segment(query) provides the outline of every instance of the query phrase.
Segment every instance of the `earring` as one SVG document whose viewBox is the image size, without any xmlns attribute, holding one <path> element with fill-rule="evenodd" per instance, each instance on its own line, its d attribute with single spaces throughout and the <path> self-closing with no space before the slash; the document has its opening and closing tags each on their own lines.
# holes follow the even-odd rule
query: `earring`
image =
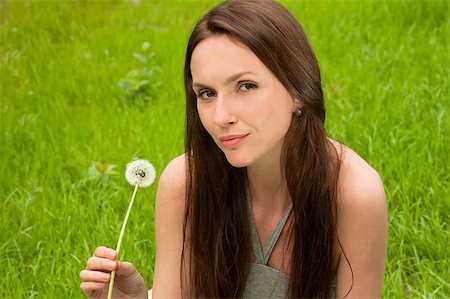
<svg viewBox="0 0 450 299">
<path fill-rule="evenodd" d="M 299 117 L 302 115 L 302 111 L 303 110 L 299 109 L 294 113 Z"/>
</svg>

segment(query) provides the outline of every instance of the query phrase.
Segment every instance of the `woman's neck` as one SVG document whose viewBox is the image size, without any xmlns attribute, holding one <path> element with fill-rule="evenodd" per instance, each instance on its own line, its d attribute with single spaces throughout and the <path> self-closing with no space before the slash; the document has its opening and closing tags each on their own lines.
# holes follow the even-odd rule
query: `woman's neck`
<svg viewBox="0 0 450 299">
<path fill-rule="evenodd" d="M 290 205 L 291 201 L 283 168 L 280 163 L 280 159 L 271 159 L 271 160 L 258 163 L 247 167 L 247 173 L 249 185 L 249 189 L 251 196 L 253 205 L 258 207 L 260 209 L 267 210 L 271 210 L 274 212 L 283 211 Z"/>
</svg>

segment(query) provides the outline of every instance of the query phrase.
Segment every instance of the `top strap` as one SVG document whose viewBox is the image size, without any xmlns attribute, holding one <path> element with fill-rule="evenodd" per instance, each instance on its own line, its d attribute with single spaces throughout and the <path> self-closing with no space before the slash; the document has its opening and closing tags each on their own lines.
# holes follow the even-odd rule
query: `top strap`
<svg viewBox="0 0 450 299">
<path fill-rule="evenodd" d="M 247 194 L 248 215 L 250 222 L 250 228 L 252 243 L 253 251 L 255 255 L 256 259 L 256 263 L 266 265 L 269 259 L 274 247 L 277 242 L 292 209 L 292 203 L 286 210 L 283 214 L 280 220 L 272 232 L 269 239 L 263 248 L 261 247 L 261 243 L 258 236 L 251 203 L 251 199 L 250 194 L 248 189 Z"/>
</svg>

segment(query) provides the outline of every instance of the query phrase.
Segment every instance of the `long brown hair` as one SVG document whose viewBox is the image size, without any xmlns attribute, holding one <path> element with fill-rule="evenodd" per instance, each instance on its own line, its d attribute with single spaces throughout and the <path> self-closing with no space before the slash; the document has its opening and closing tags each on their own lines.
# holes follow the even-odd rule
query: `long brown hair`
<svg viewBox="0 0 450 299">
<path fill-rule="evenodd" d="M 304 104 L 301 117 L 293 117 L 283 145 L 282 163 L 285 167 L 285 175 L 293 205 L 292 223 L 289 240 L 292 244 L 289 293 L 290 297 L 329 297 L 329 286 L 332 280 L 333 242 L 335 235 L 337 180 L 340 162 L 335 149 L 327 139 L 324 127 L 325 113 L 319 67 L 315 56 L 301 27 L 295 18 L 287 9 L 275 2 L 262 0 L 246 0 L 242 1 L 227 1 L 214 8 L 197 23 L 188 42 L 184 75 L 186 94 L 186 131 L 185 148 L 187 155 L 187 196 L 184 232 L 183 260 L 181 272 L 182 286 L 189 297 L 232 298 L 241 296 L 244 289 L 252 255 L 246 201 L 247 174 L 245 168 L 234 168 L 227 162 L 226 158 L 202 125 L 197 110 L 195 93 L 192 88 L 191 56 L 198 43 L 212 35 L 225 34 L 251 50 L 279 80 L 293 97 Z"/>
</svg>

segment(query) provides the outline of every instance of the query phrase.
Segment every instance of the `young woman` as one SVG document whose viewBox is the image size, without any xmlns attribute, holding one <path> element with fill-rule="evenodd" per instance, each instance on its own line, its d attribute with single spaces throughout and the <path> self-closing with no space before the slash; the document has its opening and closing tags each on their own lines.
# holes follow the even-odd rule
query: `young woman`
<svg viewBox="0 0 450 299">
<path fill-rule="evenodd" d="M 205 15 L 195 27 L 188 43 L 185 66 L 186 110 L 187 115 L 185 154 L 174 159 L 161 174 L 157 193 L 155 217 L 156 237 L 156 257 L 153 284 L 153 298 L 283 298 L 326 297 L 367 298 L 380 297 L 385 267 L 387 232 L 387 215 L 385 194 L 379 175 L 361 158 L 349 148 L 326 136 L 324 127 L 325 113 L 318 63 L 303 31 L 294 17 L 283 7 L 275 2 L 262 0 L 225 1 Z M 118 262 L 113 249 L 99 247 L 87 263 L 87 269 L 80 272 L 82 292 L 94 299 L 106 295 L 110 270 L 117 269 L 115 294 L 140 298 L 146 297 L 145 283 L 132 264 Z"/>
</svg>

